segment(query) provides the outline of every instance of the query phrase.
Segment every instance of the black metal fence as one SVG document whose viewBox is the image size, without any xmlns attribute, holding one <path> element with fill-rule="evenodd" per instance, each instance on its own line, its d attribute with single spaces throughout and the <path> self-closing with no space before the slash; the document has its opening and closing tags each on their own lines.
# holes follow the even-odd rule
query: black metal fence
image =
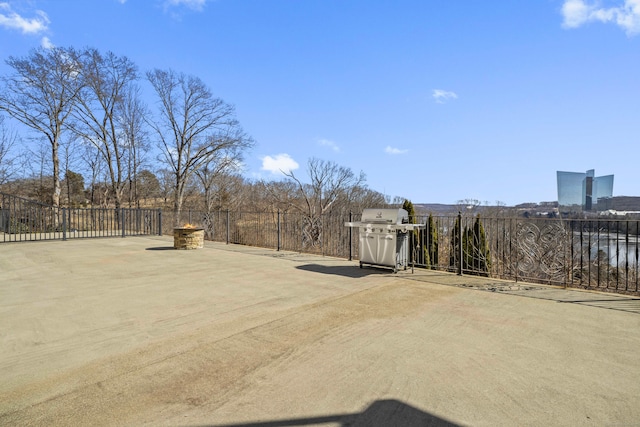
<svg viewBox="0 0 640 427">
<path fill-rule="evenodd" d="M 559 285 L 640 295 L 640 220 L 556 219 L 484 217 L 466 215 L 418 217 L 415 222 L 427 224 L 425 228 L 410 234 L 410 260 L 417 267 L 512 280 Z M 210 213 L 186 210 L 182 212 L 182 221 L 204 228 L 207 240 L 354 259 L 359 257 L 359 230 L 343 224 L 361 219 L 359 214 L 332 214 L 310 218 L 299 213 L 283 212 L 239 212 L 219 211 Z M 132 209 L 56 208 L 21 198 L 0 193 L 0 242 L 162 234 L 172 234 L 174 221 L 172 213 L 154 209 Z"/>
<path fill-rule="evenodd" d="M 184 210 L 178 224 L 187 223 L 205 229 L 205 239 L 244 245 L 341 257 L 356 256 L 358 246 L 357 234 L 353 235 L 351 230 L 343 225 L 349 219 L 349 215 L 325 215 L 314 218 L 308 218 L 297 213 L 281 212 L 242 212 L 218 211 L 209 213 L 198 211 Z M 172 212 L 163 213 L 164 234 L 172 234 L 174 221 Z M 353 221 L 359 219 L 359 215 L 352 214 Z"/>
<path fill-rule="evenodd" d="M 427 224 L 425 228 L 410 235 L 410 260 L 418 267 L 472 275 L 632 294 L 640 294 L 640 220 L 605 220 L 593 219 L 579 220 L 485 217 L 458 215 L 456 216 L 417 217 L 415 222 Z M 190 223 L 204 228 L 207 240 L 357 259 L 359 251 L 359 230 L 344 226 L 344 222 L 359 221 L 360 214 L 326 215 L 312 219 L 296 213 L 272 212 L 233 212 L 221 211 L 207 214 L 195 211 L 185 211 L 182 216 Z M 167 228 L 164 233 L 169 234 L 171 230 Z M 166 219 L 165 224 L 173 223 Z"/>
<path fill-rule="evenodd" d="M 59 208 L 11 195 L 0 193 L 0 242 L 11 242 L 49 240 L 63 240 L 79 238 L 106 237 L 120 237 L 140 235 L 161 234 L 162 228 L 161 210 L 155 209 L 119 209 L 97 208 Z"/>
</svg>

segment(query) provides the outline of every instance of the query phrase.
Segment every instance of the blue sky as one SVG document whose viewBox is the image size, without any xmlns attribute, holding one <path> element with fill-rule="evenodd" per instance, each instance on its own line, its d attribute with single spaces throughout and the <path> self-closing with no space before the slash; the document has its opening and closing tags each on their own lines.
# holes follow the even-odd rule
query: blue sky
<svg viewBox="0 0 640 427">
<path fill-rule="evenodd" d="M 282 179 L 279 170 L 289 168 L 304 179 L 307 159 L 315 157 L 365 172 L 369 187 L 391 196 L 407 197 L 415 203 L 454 203 L 462 198 L 510 204 L 557 200 L 556 171 L 596 171 L 596 175 L 615 174 L 614 195 L 639 195 L 637 166 L 640 153 L 640 0 L 501 0 L 493 2 L 449 0 L 0 0 L 0 74 L 9 72 L 4 62 L 9 56 L 26 56 L 32 48 L 44 45 L 92 47 L 130 57 L 143 72 L 155 68 L 169 68 L 202 78 L 217 96 L 236 106 L 239 121 L 257 144 L 246 156 L 244 175 L 257 179 Z"/>
</svg>

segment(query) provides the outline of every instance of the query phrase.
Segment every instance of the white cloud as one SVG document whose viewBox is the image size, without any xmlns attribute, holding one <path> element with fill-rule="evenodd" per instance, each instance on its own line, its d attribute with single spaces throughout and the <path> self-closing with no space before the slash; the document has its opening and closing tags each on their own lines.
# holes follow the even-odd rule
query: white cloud
<svg viewBox="0 0 640 427">
<path fill-rule="evenodd" d="M 385 149 L 385 152 L 389 154 L 395 155 L 404 154 L 408 153 L 409 150 L 405 149 L 401 149 L 389 146 L 388 145 Z"/>
<path fill-rule="evenodd" d="M 51 49 L 55 47 L 55 45 L 51 42 L 49 38 L 45 36 L 45 37 L 42 38 L 41 42 L 41 46 L 46 49 Z"/>
<path fill-rule="evenodd" d="M 262 165 L 261 170 L 267 171 L 275 175 L 282 175 L 290 173 L 290 172 L 299 168 L 299 164 L 292 158 L 286 153 L 284 153 L 271 156 L 264 156 L 262 159 Z"/>
<path fill-rule="evenodd" d="M 165 0 L 164 5 L 165 9 L 171 7 L 184 6 L 195 11 L 202 11 L 207 1 L 208 0 Z"/>
<path fill-rule="evenodd" d="M 563 26 L 566 28 L 575 28 L 581 25 L 587 21 L 590 13 L 589 8 L 582 0 L 566 0 L 562 7 L 562 12 L 564 19 Z"/>
<path fill-rule="evenodd" d="M 562 7 L 563 22 L 562 26 L 569 29 L 573 28 L 577 28 L 587 23 L 596 21 L 604 23 L 614 23 L 624 30 L 629 37 L 640 33 L 640 0 L 623 0 L 619 6 L 606 8 L 600 7 L 598 3 L 589 3 L 584 0 L 565 0 Z"/>
<path fill-rule="evenodd" d="M 336 152 L 340 152 L 340 147 L 334 142 L 330 140 L 324 139 L 319 139 L 318 142 L 319 145 L 327 147 Z"/>
<path fill-rule="evenodd" d="M 1 2 L 0 5 L 0 26 L 10 29 L 18 30 L 25 34 L 37 34 L 46 31 L 50 22 L 46 13 L 40 10 L 36 10 L 35 13 L 37 16 L 29 19 L 24 17 L 13 11 L 9 3 Z"/>
<path fill-rule="evenodd" d="M 445 102 L 450 100 L 457 99 L 458 95 L 456 93 L 439 89 L 434 89 L 436 90 L 433 90 L 432 96 L 438 104 L 439 103 L 445 103 Z"/>
</svg>

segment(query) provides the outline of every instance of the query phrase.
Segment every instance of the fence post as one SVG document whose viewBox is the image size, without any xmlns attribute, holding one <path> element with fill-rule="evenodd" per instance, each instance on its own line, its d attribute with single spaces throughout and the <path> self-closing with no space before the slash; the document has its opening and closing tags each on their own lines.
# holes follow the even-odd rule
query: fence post
<svg viewBox="0 0 640 427">
<path fill-rule="evenodd" d="M 514 235 L 515 235 L 516 258 L 515 261 L 515 280 L 516 284 L 518 282 L 519 262 L 519 258 L 518 247 L 519 249 L 518 240 L 518 229 L 519 227 L 518 220 L 516 220 L 515 228 L 516 230 Z"/>
<path fill-rule="evenodd" d="M 226 234 L 226 244 L 229 244 L 230 240 L 230 217 L 229 210 L 227 210 L 226 213 L 227 220 L 226 223 L 226 229 L 227 227 Z"/>
<path fill-rule="evenodd" d="M 11 209 L 12 203 L 10 197 L 8 204 L 5 200 L 5 196 L 3 193 L 3 198 L 2 203 L 3 209 L 7 209 L 7 220 L 6 227 L 3 231 L 7 233 L 11 234 L 12 228 L 12 218 Z"/>
<path fill-rule="evenodd" d="M 158 235 L 161 236 L 162 236 L 162 209 L 160 208 L 158 208 Z"/>
<path fill-rule="evenodd" d="M 565 227 L 565 233 L 568 237 L 571 257 L 568 265 L 567 262 L 567 250 L 564 250 L 564 257 L 563 264 L 565 269 L 564 280 L 564 289 L 567 289 L 569 281 L 570 279 L 573 284 L 573 273 L 572 275 L 573 267 L 573 239 L 572 226 L 568 233 Z M 564 223 L 560 222 L 562 223 L 564 228 Z"/>
<path fill-rule="evenodd" d="M 459 231 L 458 236 L 458 241 L 459 245 L 458 252 L 459 259 L 458 266 L 458 270 L 457 274 L 462 276 L 463 272 L 462 266 L 463 260 L 463 244 L 462 239 L 463 235 L 462 226 L 462 216 L 460 211 L 458 214 Z"/>
<path fill-rule="evenodd" d="M 63 241 L 66 241 L 67 239 L 66 227 L 67 223 L 66 210 L 65 208 L 62 208 L 62 221 L 63 237 Z"/>
<path fill-rule="evenodd" d="M 349 261 L 352 261 L 353 257 L 352 256 L 352 228 L 351 226 L 347 228 L 350 230 L 348 231 L 349 235 Z M 349 214 L 349 222 L 352 222 L 352 211 L 350 211 Z"/>
<path fill-rule="evenodd" d="M 124 216 L 125 209 L 123 208 L 120 209 L 121 229 L 122 237 L 124 238 L 126 234 L 125 229 L 125 214 Z"/>
<path fill-rule="evenodd" d="M 281 222 L 280 209 L 278 209 L 277 214 L 277 251 L 280 251 L 281 247 Z"/>
<path fill-rule="evenodd" d="M 325 232 L 324 227 L 324 215 L 320 213 L 320 237 L 321 253 L 324 258 L 325 255 L 324 236 Z"/>
</svg>

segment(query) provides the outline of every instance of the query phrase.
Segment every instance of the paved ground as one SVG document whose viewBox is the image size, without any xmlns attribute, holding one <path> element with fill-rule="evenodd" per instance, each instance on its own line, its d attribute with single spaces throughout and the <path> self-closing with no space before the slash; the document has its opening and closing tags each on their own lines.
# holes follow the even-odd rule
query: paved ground
<svg viewBox="0 0 640 427">
<path fill-rule="evenodd" d="M 356 262 L 208 242 L 202 251 L 174 251 L 169 237 L 151 237 L 1 244 L 0 253 L 0 425 L 160 425 L 183 426 L 216 425 L 274 426 L 560 425 L 640 425 L 640 300 L 621 296 L 575 291 L 419 270 L 394 275 L 385 270 L 359 269 Z"/>
</svg>

